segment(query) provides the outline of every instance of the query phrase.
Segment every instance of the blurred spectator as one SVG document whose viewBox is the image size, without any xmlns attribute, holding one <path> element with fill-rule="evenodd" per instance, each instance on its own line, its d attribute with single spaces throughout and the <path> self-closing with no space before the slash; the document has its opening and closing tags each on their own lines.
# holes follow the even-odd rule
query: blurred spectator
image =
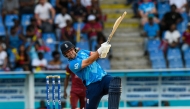
<svg viewBox="0 0 190 109">
<path fill-rule="evenodd" d="M 41 71 L 46 70 L 47 66 L 47 61 L 44 57 L 44 56 L 43 52 L 38 52 L 38 58 L 37 58 L 33 60 L 32 59 L 32 63 L 33 71 Z"/>
<path fill-rule="evenodd" d="M 55 6 L 56 13 L 61 13 L 62 8 L 67 8 L 65 9 L 69 10 L 69 4 L 73 5 L 73 0 L 56 0 L 56 8 Z"/>
<path fill-rule="evenodd" d="M 47 109 L 46 104 L 45 106 L 45 102 L 46 101 L 42 100 L 40 102 L 40 107 L 36 109 Z"/>
<path fill-rule="evenodd" d="M 171 25 L 174 23 L 176 25 L 180 23 L 183 19 L 180 13 L 178 11 L 177 13 L 176 6 L 177 5 L 171 5 L 171 11 L 166 13 L 163 18 L 160 24 L 161 26 L 162 31 L 167 30 L 169 30 Z"/>
<path fill-rule="evenodd" d="M 7 48 L 4 37 L 0 37 L 0 44 L 3 48 L 3 50 L 6 50 Z"/>
<path fill-rule="evenodd" d="M 9 49 L 13 49 L 14 48 L 18 49 L 21 44 L 23 43 L 25 38 L 18 34 L 20 33 L 17 33 L 17 28 L 18 27 L 14 26 L 11 28 L 10 35 L 7 36 L 6 40 L 7 46 Z"/>
<path fill-rule="evenodd" d="M 3 45 L 1 43 L 0 46 L 0 71 L 5 71 L 7 69 L 7 65 L 8 61 L 7 53 L 8 52 L 4 51 Z"/>
<path fill-rule="evenodd" d="M 154 15 L 153 14 L 149 14 L 148 17 L 148 21 L 144 26 L 145 36 L 147 36 L 149 40 L 150 39 L 154 39 L 159 38 L 159 26 L 156 22 L 155 24 L 153 20 L 154 19 Z"/>
<path fill-rule="evenodd" d="M 188 49 L 189 47 L 190 49 L 190 23 L 188 23 L 188 28 L 187 29 L 183 34 L 183 41 L 182 50 L 184 51 Z"/>
<path fill-rule="evenodd" d="M 180 36 L 181 36 L 178 30 L 176 30 L 176 26 L 177 25 L 173 24 L 170 26 L 170 30 L 167 30 L 165 34 L 165 39 L 167 42 L 169 47 L 173 48 L 178 47 L 179 47 Z"/>
<path fill-rule="evenodd" d="M 41 52 L 46 52 L 50 51 L 50 48 L 49 48 L 45 46 L 40 44 L 39 41 L 34 42 L 30 43 L 27 47 L 27 50 L 31 59 L 31 60 L 36 59 L 38 58 L 38 54 L 36 53 Z"/>
<path fill-rule="evenodd" d="M 154 19 L 154 15 L 153 14 L 149 14 L 148 17 L 148 21 L 144 26 L 144 31 L 145 33 L 144 34 L 146 38 L 145 39 L 145 56 L 147 52 L 147 44 L 149 40 L 158 40 L 159 38 L 159 26 L 156 22 L 155 24 L 153 20 Z"/>
<path fill-rule="evenodd" d="M 91 6 L 91 0 L 81 0 L 81 3 L 84 7 L 89 8 L 87 7 Z"/>
<path fill-rule="evenodd" d="M 60 53 L 57 51 L 53 51 L 55 52 L 52 52 L 53 61 L 52 59 L 48 64 L 48 70 L 61 70 L 61 65 L 62 63 L 60 59 Z"/>
<path fill-rule="evenodd" d="M 29 24 L 28 29 L 29 27 L 34 28 L 34 32 L 37 38 L 41 38 L 42 32 L 42 30 L 38 27 L 37 22 L 35 18 L 31 18 L 30 21 L 30 26 Z"/>
<path fill-rule="evenodd" d="M 154 4 L 154 3 L 149 0 L 143 0 L 143 4 L 142 2 L 139 6 L 139 12 L 141 19 L 141 24 L 143 25 L 148 22 L 148 15 L 151 14 L 156 14 L 157 12 L 156 8 Z M 159 22 L 158 18 L 154 17 L 154 22 L 158 23 Z"/>
<path fill-rule="evenodd" d="M 70 14 L 74 20 L 74 22 L 75 20 L 76 22 L 78 17 L 82 17 L 84 20 L 86 18 L 87 12 L 86 8 L 82 5 L 80 0 L 76 0 L 76 4 L 71 7 Z"/>
<path fill-rule="evenodd" d="M 83 20 L 82 17 L 78 17 L 77 22 L 76 21 L 73 25 L 73 27 L 76 32 L 76 42 L 80 42 L 81 38 L 84 38 L 82 39 L 87 40 L 87 36 L 86 38 L 87 35 L 85 34 L 81 34 L 82 29 L 84 28 L 85 24 L 82 20 Z"/>
<path fill-rule="evenodd" d="M 23 27 L 22 27 L 19 19 L 13 19 L 14 23 L 15 28 L 16 26 L 16 31 L 18 32 L 15 32 L 19 35 L 21 35 L 24 40 L 23 33 Z"/>
<path fill-rule="evenodd" d="M 2 15 L 3 17 L 8 14 L 18 14 L 19 13 L 18 8 L 19 10 L 19 1 L 17 0 L 4 0 L 3 4 Z"/>
<path fill-rule="evenodd" d="M 61 30 L 62 34 L 61 39 L 60 37 L 60 41 L 71 41 L 72 43 L 72 44 L 76 45 L 76 32 L 73 27 L 72 25 L 72 21 L 71 20 L 67 20 L 66 23 L 67 23 L 66 27 L 65 27 Z"/>
<path fill-rule="evenodd" d="M 24 45 L 20 45 L 18 52 L 16 51 L 18 50 L 12 50 L 12 51 L 14 54 L 16 58 L 15 62 L 16 60 L 15 64 L 16 62 L 15 69 L 20 68 L 21 68 L 25 71 L 29 71 L 30 58 L 29 57 L 26 50 Z"/>
<path fill-rule="evenodd" d="M 102 27 L 100 23 L 98 21 L 97 23 L 95 19 L 97 18 L 93 15 L 89 15 L 88 17 L 88 21 L 85 25 L 82 31 L 83 32 L 89 35 L 88 36 L 88 37 L 90 41 L 90 47 L 94 40 L 96 43 L 97 38 L 97 34 L 98 32 L 102 32 Z M 91 46 L 90 49 L 92 49 Z"/>
<path fill-rule="evenodd" d="M 90 15 L 92 14 L 96 16 L 97 21 L 100 21 L 101 23 L 102 18 L 102 14 L 101 9 L 99 5 L 99 1 L 97 0 L 91 0 L 91 4 L 93 4 L 91 6 L 87 8 L 87 12 L 89 16 Z"/>
<path fill-rule="evenodd" d="M 127 0 L 126 6 L 127 5 L 132 4 L 132 10 L 133 8 L 134 17 L 133 15 L 134 18 L 139 17 L 138 11 L 139 3 L 138 4 L 139 0 Z"/>
<path fill-rule="evenodd" d="M 35 0 L 19 0 L 19 4 L 20 6 L 19 11 L 20 15 L 25 14 L 33 14 L 34 12 Z"/>
<path fill-rule="evenodd" d="M 70 15 L 68 13 L 67 15 L 67 10 L 64 6 L 61 10 L 61 13 L 57 15 L 55 19 L 56 31 L 57 38 L 59 39 L 61 35 L 61 29 L 65 27 L 66 27 L 67 24 L 66 23 L 67 19 L 68 20 L 72 21 L 72 19 Z"/>
<path fill-rule="evenodd" d="M 169 0 L 170 5 L 176 5 L 177 9 L 177 13 L 178 12 L 182 13 L 186 11 L 187 1 L 188 0 Z"/>
<path fill-rule="evenodd" d="M 52 32 L 53 30 L 53 23 L 55 15 L 55 11 L 51 4 L 49 3 L 45 0 L 39 0 L 39 4 L 36 5 L 34 13 L 35 13 L 35 17 L 37 20 L 38 25 L 40 26 L 43 32 Z"/>
</svg>

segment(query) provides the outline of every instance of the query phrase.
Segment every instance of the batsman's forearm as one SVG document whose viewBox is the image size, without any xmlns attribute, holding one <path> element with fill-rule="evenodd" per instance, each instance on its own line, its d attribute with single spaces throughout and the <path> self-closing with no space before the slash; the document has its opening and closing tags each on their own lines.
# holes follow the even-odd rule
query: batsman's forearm
<svg viewBox="0 0 190 109">
<path fill-rule="evenodd" d="M 96 50 L 96 52 L 92 53 L 89 58 L 86 59 L 82 61 L 82 65 L 81 68 L 84 68 L 91 64 L 99 58 L 99 54 Z"/>
</svg>

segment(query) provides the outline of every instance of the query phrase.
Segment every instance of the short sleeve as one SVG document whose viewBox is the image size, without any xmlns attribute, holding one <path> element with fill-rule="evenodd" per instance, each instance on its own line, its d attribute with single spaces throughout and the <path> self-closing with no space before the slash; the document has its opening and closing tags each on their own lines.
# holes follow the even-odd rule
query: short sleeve
<svg viewBox="0 0 190 109">
<path fill-rule="evenodd" d="M 78 60 L 74 60 L 70 61 L 69 68 L 73 73 L 75 73 L 81 70 L 82 64 L 82 60 L 80 59 L 76 59 Z"/>
<path fill-rule="evenodd" d="M 38 4 L 35 8 L 34 12 L 35 14 L 39 14 L 40 12 L 39 6 Z"/>
<path fill-rule="evenodd" d="M 55 24 L 59 24 L 60 22 L 60 15 L 57 15 L 55 19 Z"/>
<path fill-rule="evenodd" d="M 32 62 L 32 66 L 38 66 L 39 63 L 37 59 L 34 59 Z"/>
<path fill-rule="evenodd" d="M 52 5 L 51 4 L 47 2 L 47 4 L 46 4 L 48 9 L 51 9 L 52 7 Z"/>
<path fill-rule="evenodd" d="M 176 38 L 179 38 L 181 35 L 178 30 L 177 32 L 176 30 L 175 34 Z"/>
<path fill-rule="evenodd" d="M 166 31 L 164 39 L 167 39 L 168 41 L 169 37 L 169 33 L 170 32 Z"/>
<path fill-rule="evenodd" d="M 71 72 L 68 66 L 66 68 L 66 75 L 70 75 L 71 73 Z"/>
<path fill-rule="evenodd" d="M 4 50 L 3 55 L 4 60 L 7 56 L 7 54 Z"/>
</svg>

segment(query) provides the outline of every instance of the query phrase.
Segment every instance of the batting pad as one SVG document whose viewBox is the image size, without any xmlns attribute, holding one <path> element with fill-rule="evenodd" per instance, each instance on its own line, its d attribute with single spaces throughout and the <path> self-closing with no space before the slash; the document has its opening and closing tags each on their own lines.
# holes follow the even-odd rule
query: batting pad
<svg viewBox="0 0 190 109">
<path fill-rule="evenodd" d="M 108 109 L 118 109 L 119 108 L 120 96 L 122 91 L 121 90 L 121 78 L 119 77 L 114 77 L 110 82 L 109 89 L 108 104 Z"/>
</svg>

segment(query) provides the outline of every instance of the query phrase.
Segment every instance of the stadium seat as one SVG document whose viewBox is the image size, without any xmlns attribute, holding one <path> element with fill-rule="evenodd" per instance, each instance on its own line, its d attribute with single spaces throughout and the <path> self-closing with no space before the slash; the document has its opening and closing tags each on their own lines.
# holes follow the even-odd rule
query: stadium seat
<svg viewBox="0 0 190 109">
<path fill-rule="evenodd" d="M 18 19 L 18 15 L 12 15 L 14 14 L 10 15 L 6 15 L 5 18 L 5 25 L 6 27 L 10 27 L 14 26 L 14 21 L 12 20 L 17 19 Z"/>
<path fill-rule="evenodd" d="M 5 25 L 3 23 L 2 16 L 0 16 L 0 26 Z"/>
<path fill-rule="evenodd" d="M 158 9 L 157 7 L 158 11 L 159 19 L 161 20 L 163 18 L 164 14 L 170 11 L 170 7 L 169 3 L 165 2 L 166 3 L 161 3 L 159 1 L 157 5 Z"/>
<path fill-rule="evenodd" d="M 90 50 L 89 43 L 88 41 L 80 41 L 82 42 L 77 42 L 76 47 L 80 48 L 81 49 Z"/>
<path fill-rule="evenodd" d="M 6 34 L 6 33 L 5 29 L 3 25 L 0 25 L 0 36 L 5 36 Z"/>
<path fill-rule="evenodd" d="M 174 59 L 169 60 L 169 68 L 183 68 L 184 67 L 183 64 L 182 59 L 178 58 L 174 58 Z"/>
<path fill-rule="evenodd" d="M 54 33 L 43 33 L 42 36 L 43 41 L 47 44 L 54 43 L 55 43 L 56 39 L 56 37 Z"/>
<path fill-rule="evenodd" d="M 48 62 L 52 60 L 53 59 L 51 53 L 52 52 L 46 52 L 45 54 L 44 52 L 44 57 Z"/>
<path fill-rule="evenodd" d="M 97 61 L 103 69 L 108 70 L 112 69 L 111 68 L 110 65 L 111 67 L 110 62 L 108 58 L 103 58 L 105 59 L 98 59 Z"/>
<path fill-rule="evenodd" d="M 179 48 L 169 48 L 167 52 L 167 60 L 180 59 L 181 59 L 182 55 L 181 56 L 181 52 Z"/>
<path fill-rule="evenodd" d="M 152 68 L 155 69 L 165 69 L 166 68 L 166 64 L 165 59 L 156 59 L 151 61 L 152 65 Z"/>
<path fill-rule="evenodd" d="M 21 21 L 21 25 L 25 27 L 29 25 L 30 23 L 30 19 L 34 16 L 31 14 L 26 14 L 22 15 Z"/>
<path fill-rule="evenodd" d="M 190 48 L 189 48 L 185 51 L 184 52 L 184 60 L 190 59 Z"/>
<path fill-rule="evenodd" d="M 153 50 L 155 51 L 151 51 L 149 52 L 150 56 L 150 60 L 157 60 L 164 59 L 164 54 L 162 50 Z"/>
<path fill-rule="evenodd" d="M 185 62 L 185 66 L 186 68 L 190 68 L 190 59 L 186 59 Z"/>
<path fill-rule="evenodd" d="M 50 0 L 51 5 L 54 7 L 56 6 L 56 0 Z"/>
<path fill-rule="evenodd" d="M 185 12 L 181 14 L 181 15 L 183 19 L 183 21 L 177 25 L 177 29 L 182 35 L 183 33 L 187 28 L 188 20 L 188 16 Z"/>
<path fill-rule="evenodd" d="M 154 50 L 158 50 L 161 43 L 160 40 L 149 40 L 147 46 L 147 48 L 149 52 Z"/>
<path fill-rule="evenodd" d="M 56 37 L 54 33 L 43 33 L 42 36 L 43 42 L 44 40 L 45 46 L 48 46 L 46 47 L 50 48 L 50 52 L 53 52 L 55 49 L 56 41 Z"/>
</svg>

